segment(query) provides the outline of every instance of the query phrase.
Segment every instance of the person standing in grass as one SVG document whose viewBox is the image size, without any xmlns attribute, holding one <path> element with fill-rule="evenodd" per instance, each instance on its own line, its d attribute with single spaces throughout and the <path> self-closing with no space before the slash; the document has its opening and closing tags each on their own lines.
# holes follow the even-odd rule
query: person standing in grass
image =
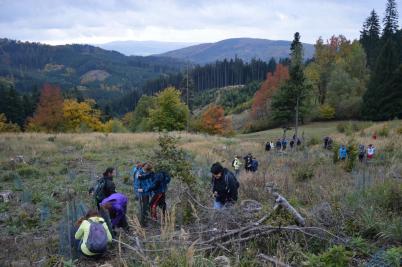
<svg viewBox="0 0 402 267">
<path fill-rule="evenodd" d="M 138 190 L 139 186 L 139 182 L 138 177 L 143 174 L 143 165 L 141 162 L 137 161 L 136 165 L 133 168 L 131 174 L 133 178 L 133 186 L 134 190 L 135 200 L 138 200 L 139 198 L 139 194 Z"/>
<path fill-rule="evenodd" d="M 347 155 L 347 150 L 345 146 L 346 145 L 341 145 L 339 149 L 338 154 L 339 160 L 343 160 L 342 161 L 346 159 Z"/>
<path fill-rule="evenodd" d="M 115 188 L 116 188 L 114 181 L 113 183 L 113 178 L 115 174 L 115 169 L 109 166 L 103 174 L 102 178 L 98 179 L 95 186 L 90 189 L 89 192 L 91 195 L 93 192 L 94 196 L 96 205 L 99 209 L 99 205 L 103 200 L 104 199 L 108 197 L 112 194 L 116 192 Z"/>
<path fill-rule="evenodd" d="M 154 174 L 152 179 L 152 183 L 149 189 L 151 191 L 152 197 L 151 201 L 150 202 L 150 208 L 151 216 L 152 220 L 157 221 L 157 207 L 160 207 L 162 209 L 163 215 L 165 215 L 166 209 L 166 195 L 167 187 L 171 179 L 169 175 L 167 173 L 163 172 L 159 172 Z"/>
<path fill-rule="evenodd" d="M 98 257 L 104 253 L 107 249 L 107 244 L 112 241 L 112 236 L 107 225 L 105 221 L 99 214 L 97 210 L 91 209 L 86 214 L 86 216 L 78 221 L 77 224 L 78 229 L 75 234 L 75 238 L 78 243 L 78 248 L 83 255 L 87 257 Z"/>
<path fill-rule="evenodd" d="M 373 158 L 375 154 L 375 150 L 376 150 L 374 146 L 371 144 L 370 143 L 367 149 L 367 159 L 369 160 L 373 159 Z"/>
<path fill-rule="evenodd" d="M 238 155 L 237 154 L 234 158 L 233 162 L 232 160 L 232 165 L 235 171 L 235 175 L 238 176 L 240 172 L 240 167 L 242 164 L 240 160 Z"/>
<path fill-rule="evenodd" d="M 238 198 L 238 192 L 239 184 L 234 174 L 227 169 L 222 166 L 218 161 L 211 166 L 212 180 L 212 190 L 214 198 L 214 209 L 222 209 L 226 204 L 230 204 L 236 202 Z"/>
<path fill-rule="evenodd" d="M 365 157 L 366 152 L 365 150 L 365 146 L 362 144 L 360 144 L 359 147 L 359 152 L 358 157 L 360 162 L 364 162 L 363 161 Z"/>
<path fill-rule="evenodd" d="M 138 174 L 138 181 L 137 190 L 139 198 L 140 216 L 140 222 L 144 227 L 145 225 L 146 227 L 149 208 L 149 204 L 151 193 L 152 193 L 150 189 L 152 185 L 152 181 L 154 173 L 153 170 L 152 165 L 149 163 L 145 163 L 143 167 L 143 171 Z"/>
</svg>

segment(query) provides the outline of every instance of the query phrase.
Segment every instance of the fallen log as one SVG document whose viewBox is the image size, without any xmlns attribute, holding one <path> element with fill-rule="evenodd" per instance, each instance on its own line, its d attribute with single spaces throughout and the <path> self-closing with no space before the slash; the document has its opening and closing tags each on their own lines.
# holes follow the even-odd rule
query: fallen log
<svg viewBox="0 0 402 267">
<path fill-rule="evenodd" d="M 276 208 L 281 207 L 283 208 L 291 214 L 299 226 L 305 226 L 305 220 L 295 208 L 291 205 L 289 203 L 284 197 L 279 194 L 275 192 L 272 194 L 275 198 L 275 200 L 276 206 L 275 204 L 274 209 L 278 209 Z"/>
</svg>

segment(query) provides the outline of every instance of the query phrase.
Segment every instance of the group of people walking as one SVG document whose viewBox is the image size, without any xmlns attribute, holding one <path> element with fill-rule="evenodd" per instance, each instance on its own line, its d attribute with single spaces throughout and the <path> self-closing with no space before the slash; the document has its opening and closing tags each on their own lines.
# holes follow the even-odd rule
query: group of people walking
<svg viewBox="0 0 402 267">
<path fill-rule="evenodd" d="M 291 138 L 293 139 L 288 140 L 285 138 L 278 138 L 275 144 L 271 141 L 267 141 L 265 145 L 265 149 L 266 151 L 270 151 L 274 149 L 277 151 L 284 151 L 286 150 L 288 145 L 289 145 L 290 149 L 293 150 L 295 146 L 300 146 L 301 144 L 301 139 L 295 136 L 295 135 Z"/>
</svg>

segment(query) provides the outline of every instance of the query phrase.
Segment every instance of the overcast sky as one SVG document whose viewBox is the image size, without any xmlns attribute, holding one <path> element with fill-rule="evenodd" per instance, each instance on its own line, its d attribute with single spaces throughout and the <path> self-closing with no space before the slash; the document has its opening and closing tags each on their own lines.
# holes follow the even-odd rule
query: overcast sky
<svg viewBox="0 0 402 267">
<path fill-rule="evenodd" d="M 277 40 L 291 40 L 295 31 L 300 31 L 303 42 L 313 43 L 321 35 L 325 40 L 334 34 L 342 34 L 351 39 L 358 38 L 363 22 L 370 12 L 374 8 L 382 19 L 385 10 L 386 0 L 244 0 L 108 0 L 0 0 L 0 37 L 53 44 L 78 43 L 89 43 L 93 44 L 121 40 L 150 40 L 180 42 L 212 42 L 235 37 L 246 37 L 263 38 Z M 402 0 L 397 0 L 399 14 L 402 16 Z"/>
</svg>

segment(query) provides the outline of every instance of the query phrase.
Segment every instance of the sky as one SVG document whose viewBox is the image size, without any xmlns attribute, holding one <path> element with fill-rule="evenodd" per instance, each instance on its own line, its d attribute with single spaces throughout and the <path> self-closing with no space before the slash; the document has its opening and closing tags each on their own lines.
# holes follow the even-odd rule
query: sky
<svg viewBox="0 0 402 267">
<path fill-rule="evenodd" d="M 247 37 L 277 40 L 292 40 L 294 32 L 299 31 L 303 42 L 314 43 L 321 36 L 326 39 L 333 35 L 344 34 L 349 40 L 358 38 L 364 21 L 372 9 L 376 10 L 382 20 L 384 13 L 386 0 L 232 0 L 76 0 L 0 0 L 0 38 L 4 38 L 53 44 L 79 43 L 98 44 L 114 41 L 133 40 L 143 41 L 150 40 L 169 42 L 189 42 L 193 43 L 214 42 L 228 38 Z M 402 0 L 397 0 L 399 15 L 402 16 Z"/>
</svg>

